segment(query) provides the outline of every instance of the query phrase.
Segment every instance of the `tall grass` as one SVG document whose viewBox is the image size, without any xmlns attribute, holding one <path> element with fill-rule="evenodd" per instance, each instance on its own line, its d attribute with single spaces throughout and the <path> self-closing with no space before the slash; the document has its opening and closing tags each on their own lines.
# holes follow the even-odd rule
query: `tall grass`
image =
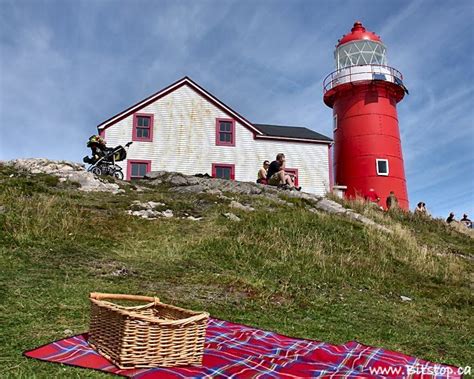
<svg viewBox="0 0 474 379">
<path fill-rule="evenodd" d="M 54 243 L 66 239 L 74 239 L 78 231 L 82 230 L 85 225 L 84 211 L 70 199 L 62 194 L 35 193 L 30 195 L 26 195 L 19 189 L 9 188 L 0 194 L 0 203 L 5 204 L 6 210 L 2 217 L 3 225 L 2 227 L 6 237 L 18 244 L 32 244 L 43 241 L 49 243 Z"/>
</svg>

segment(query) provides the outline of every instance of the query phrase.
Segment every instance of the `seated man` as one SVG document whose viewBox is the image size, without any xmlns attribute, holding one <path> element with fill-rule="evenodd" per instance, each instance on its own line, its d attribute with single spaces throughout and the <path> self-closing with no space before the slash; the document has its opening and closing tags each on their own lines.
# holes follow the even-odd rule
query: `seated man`
<svg viewBox="0 0 474 379">
<path fill-rule="evenodd" d="M 276 157 L 276 160 L 271 162 L 268 169 L 267 176 L 268 184 L 275 186 L 287 186 L 291 189 L 301 190 L 301 187 L 295 187 L 294 182 L 294 176 L 289 174 L 285 172 L 284 167 L 285 169 L 285 156 L 283 153 L 279 153 Z"/>
</svg>

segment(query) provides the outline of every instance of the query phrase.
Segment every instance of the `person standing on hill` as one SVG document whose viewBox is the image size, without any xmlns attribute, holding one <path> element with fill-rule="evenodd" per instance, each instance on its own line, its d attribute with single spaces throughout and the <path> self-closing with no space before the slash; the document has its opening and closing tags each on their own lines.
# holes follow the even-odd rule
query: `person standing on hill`
<svg viewBox="0 0 474 379">
<path fill-rule="evenodd" d="M 395 195 L 394 191 L 390 191 L 390 193 L 386 200 L 386 204 L 387 210 L 398 208 L 398 200 L 396 196 Z"/>
</svg>

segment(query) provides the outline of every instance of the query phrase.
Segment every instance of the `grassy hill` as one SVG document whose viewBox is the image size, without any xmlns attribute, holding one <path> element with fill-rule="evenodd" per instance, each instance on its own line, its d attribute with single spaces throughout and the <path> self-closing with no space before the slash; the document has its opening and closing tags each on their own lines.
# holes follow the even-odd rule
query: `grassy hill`
<svg viewBox="0 0 474 379">
<path fill-rule="evenodd" d="M 231 211 L 242 219 L 238 223 L 225 218 L 230 199 L 210 194 L 182 194 L 171 192 L 165 184 L 138 191 L 131 185 L 124 185 L 125 192 L 120 194 L 80 192 L 74 183 L 61 182 L 55 177 L 40 174 L 33 175 L 0 165 L 0 280 L 2 377 L 46 378 L 57 377 L 108 377 L 99 373 L 29 360 L 20 356 L 23 351 L 65 336 L 88 330 L 88 294 L 92 291 L 156 295 L 166 302 L 194 309 L 206 309 L 213 316 L 294 336 L 341 343 L 351 340 L 395 350 L 429 360 L 457 365 L 468 365 L 473 363 L 472 316 L 473 261 L 474 251 L 473 239 L 435 220 L 421 219 L 405 213 L 386 214 L 366 208 L 361 204 L 347 204 L 394 231 L 386 233 L 339 216 L 310 211 L 305 201 L 294 198 L 282 203 L 260 196 L 226 195 L 256 208 L 256 212 Z M 134 200 L 163 202 L 179 216 L 167 219 L 147 220 L 126 214 Z M 203 216 L 203 220 L 195 221 L 179 217 L 187 214 Z M 400 300 L 402 295 L 413 299 L 407 302 Z"/>
</svg>

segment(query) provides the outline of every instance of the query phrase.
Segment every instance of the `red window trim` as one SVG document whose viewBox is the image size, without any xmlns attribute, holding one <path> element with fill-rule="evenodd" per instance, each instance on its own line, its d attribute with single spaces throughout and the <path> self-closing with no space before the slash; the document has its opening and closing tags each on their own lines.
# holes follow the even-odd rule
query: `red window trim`
<svg viewBox="0 0 474 379">
<path fill-rule="evenodd" d="M 299 182 L 298 169 L 296 168 L 289 168 L 285 167 L 285 172 L 291 173 L 291 174 L 295 175 L 295 180 L 294 184 L 295 186 L 299 186 Z"/>
<path fill-rule="evenodd" d="M 224 118 L 216 118 L 216 145 L 219 146 L 235 146 L 235 138 L 236 140 L 235 131 L 235 121 L 234 119 Z M 231 129 L 232 141 L 229 143 L 220 141 L 220 122 L 230 122 L 232 126 Z"/>
<path fill-rule="evenodd" d="M 131 177 L 131 173 L 132 163 L 146 163 L 147 165 L 146 173 L 149 173 L 151 170 L 151 160 L 138 160 L 132 159 L 134 160 L 127 160 L 127 167 L 126 180 L 130 180 L 134 178 Z"/>
<path fill-rule="evenodd" d="M 150 113 L 135 113 L 133 116 L 133 126 L 132 137 L 132 141 L 151 142 L 153 141 L 154 118 L 154 115 Z M 149 137 L 147 138 L 137 137 L 137 123 L 138 117 L 146 117 L 150 118 L 150 130 Z"/>
<path fill-rule="evenodd" d="M 231 168 L 231 173 L 230 178 L 231 180 L 235 180 L 235 166 L 234 164 L 218 163 L 213 163 L 212 166 L 212 177 L 215 178 L 216 178 L 216 171 L 217 167 Z"/>
</svg>

